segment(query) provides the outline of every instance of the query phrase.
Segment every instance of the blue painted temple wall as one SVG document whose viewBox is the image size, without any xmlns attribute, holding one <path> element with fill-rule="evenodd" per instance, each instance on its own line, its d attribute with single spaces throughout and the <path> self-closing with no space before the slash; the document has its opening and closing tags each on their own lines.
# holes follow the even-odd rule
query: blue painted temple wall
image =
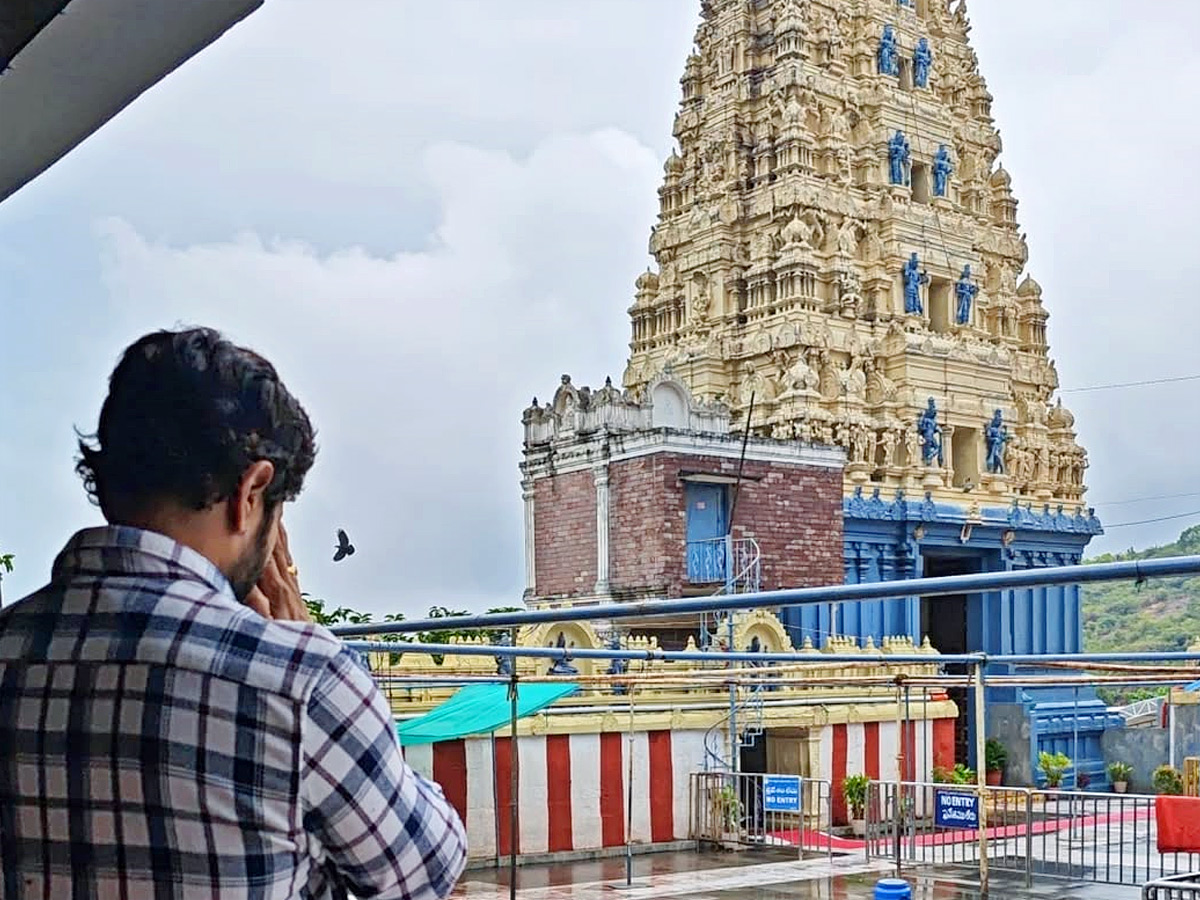
<svg viewBox="0 0 1200 900">
<path fill-rule="evenodd" d="M 999 572 L 1079 564 L 1090 539 L 1102 530 L 1092 514 L 1071 515 L 1046 507 L 1037 512 L 1028 506 L 978 511 L 972 516 L 966 508 L 905 499 L 902 493 L 890 501 L 857 493 L 844 505 L 845 583 L 854 584 L 973 572 Z M 964 647 L 933 646 L 945 652 L 984 652 L 991 655 L 1069 654 L 1083 651 L 1081 594 L 1079 586 L 1055 586 L 967 595 L 963 600 L 966 606 Z M 1095 786 L 1105 781 L 1099 735 L 1116 724 L 1092 691 L 1080 691 L 1078 698 L 1073 689 L 993 687 L 988 689 L 988 702 L 1021 704 L 1033 728 L 1031 753 L 1079 748 L 1079 769 L 1088 771 Z M 797 647 L 808 641 L 821 648 L 831 636 L 847 636 L 879 646 L 887 636 L 907 636 L 919 643 L 927 637 L 922 628 L 922 597 L 784 609 L 782 616 Z M 993 663 L 988 674 L 1003 674 L 1004 668 Z"/>
<path fill-rule="evenodd" d="M 899 499 L 892 502 L 858 496 L 845 501 L 845 583 L 855 584 L 926 577 L 929 559 L 962 564 L 961 572 L 997 572 L 1078 564 L 1090 539 L 1100 531 L 1098 522 L 1091 516 L 1072 516 L 1046 509 L 1037 514 L 1027 507 L 1005 511 L 987 510 L 969 525 L 966 508 Z M 992 654 L 1080 653 L 1082 646 L 1081 597 L 1077 585 L 978 594 L 967 597 L 967 649 Z M 886 636 L 906 636 L 921 642 L 921 597 L 788 609 L 783 614 L 794 641 L 822 646 L 832 634 L 879 642 Z"/>
</svg>

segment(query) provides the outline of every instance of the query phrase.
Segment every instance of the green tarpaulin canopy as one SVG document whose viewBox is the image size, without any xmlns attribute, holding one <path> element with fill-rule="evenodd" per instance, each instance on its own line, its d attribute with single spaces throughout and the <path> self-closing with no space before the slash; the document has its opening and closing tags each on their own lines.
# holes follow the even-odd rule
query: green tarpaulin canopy
<svg viewBox="0 0 1200 900">
<path fill-rule="evenodd" d="M 491 733 L 511 722 L 511 700 L 508 684 L 478 684 L 464 687 L 443 704 L 423 716 L 398 724 L 397 731 L 402 746 L 414 746 L 458 739 L 469 735 Z M 576 691 L 578 684 L 518 684 L 517 717 L 522 718 L 534 714 Z"/>
</svg>

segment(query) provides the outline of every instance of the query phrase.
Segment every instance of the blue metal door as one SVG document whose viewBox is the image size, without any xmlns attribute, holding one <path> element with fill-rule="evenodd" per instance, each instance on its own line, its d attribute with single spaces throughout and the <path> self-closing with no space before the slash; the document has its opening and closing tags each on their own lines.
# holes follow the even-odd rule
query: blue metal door
<svg viewBox="0 0 1200 900">
<path fill-rule="evenodd" d="M 687 548 L 688 578 L 690 582 L 702 584 L 724 582 L 726 571 L 726 555 L 725 538 L 728 528 L 727 487 L 723 485 L 696 483 L 686 485 L 685 494 L 687 505 Z"/>
</svg>

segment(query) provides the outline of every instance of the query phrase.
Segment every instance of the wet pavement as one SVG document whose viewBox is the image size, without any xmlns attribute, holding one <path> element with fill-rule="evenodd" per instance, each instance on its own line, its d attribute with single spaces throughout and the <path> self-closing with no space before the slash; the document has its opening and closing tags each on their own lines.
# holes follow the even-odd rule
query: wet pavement
<svg viewBox="0 0 1200 900">
<path fill-rule="evenodd" d="M 522 868 L 518 873 L 518 899 L 523 900 L 653 900 L 679 897 L 688 900 L 872 900 L 876 881 L 891 874 L 885 862 L 868 862 L 858 856 L 798 860 L 779 854 L 720 854 L 678 853 L 634 858 L 632 887 L 626 884 L 626 862 L 623 858 L 555 866 Z M 1140 897 L 1140 888 L 1074 883 L 1063 879 L 1039 878 L 1032 890 L 1025 888 L 1023 878 L 997 873 L 993 876 L 990 898 L 1027 898 L 1031 900 L 1135 900 Z M 913 900 L 975 900 L 981 896 L 977 885 L 965 880 L 969 873 L 963 872 L 909 873 L 907 880 L 914 886 Z M 509 895 L 506 871 L 480 870 L 467 873 L 455 896 L 464 900 L 501 900 Z"/>
</svg>

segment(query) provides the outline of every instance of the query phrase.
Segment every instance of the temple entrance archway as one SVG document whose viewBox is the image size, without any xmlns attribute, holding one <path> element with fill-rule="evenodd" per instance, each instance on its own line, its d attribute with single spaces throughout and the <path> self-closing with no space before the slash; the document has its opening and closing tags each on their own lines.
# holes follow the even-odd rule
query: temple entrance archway
<svg viewBox="0 0 1200 900">
<path fill-rule="evenodd" d="M 972 651 L 970 643 L 972 607 L 979 608 L 972 595 L 958 594 L 944 596 L 922 597 L 920 615 L 922 635 L 942 654 L 964 654 Z M 923 577 L 937 577 L 973 574 L 983 571 L 983 560 L 977 555 L 940 554 L 934 549 L 923 554 Z M 973 714 L 969 691 L 964 688 L 950 688 L 948 694 L 960 710 L 955 725 L 955 762 L 968 764 L 971 756 L 971 739 Z M 949 664 L 945 667 L 948 674 L 967 674 L 969 666 Z"/>
</svg>

